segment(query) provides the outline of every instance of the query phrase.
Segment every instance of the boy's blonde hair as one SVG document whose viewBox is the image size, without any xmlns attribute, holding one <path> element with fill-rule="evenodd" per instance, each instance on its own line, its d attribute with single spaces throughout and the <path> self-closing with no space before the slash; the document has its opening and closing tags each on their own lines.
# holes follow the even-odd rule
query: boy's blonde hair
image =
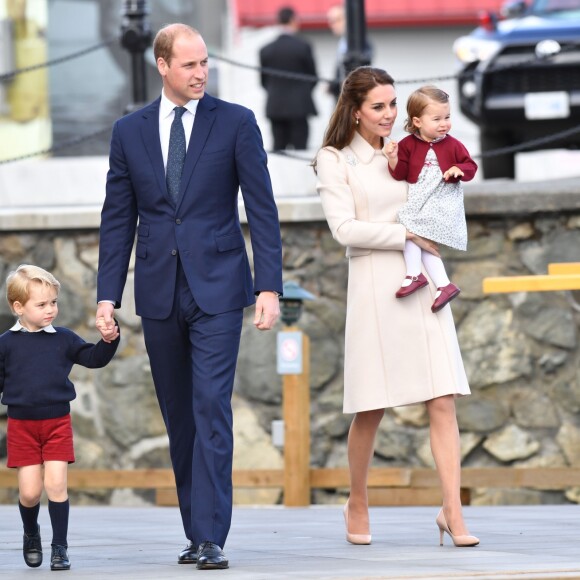
<svg viewBox="0 0 580 580">
<path fill-rule="evenodd" d="M 60 282 L 49 272 L 39 267 L 32 265 L 22 264 L 14 271 L 10 272 L 7 278 L 7 287 L 6 296 L 11 309 L 14 312 L 13 306 L 15 302 L 19 302 L 24 306 L 30 297 L 30 285 L 32 282 L 39 283 L 47 287 L 53 287 L 58 294 L 60 287 Z"/>
<path fill-rule="evenodd" d="M 413 121 L 413 117 L 421 117 L 426 107 L 432 102 L 444 104 L 449 102 L 449 95 L 444 91 L 432 85 L 426 85 L 414 91 L 409 97 L 407 103 L 407 117 L 404 126 L 404 130 L 410 133 L 416 133 L 418 130 Z"/>
</svg>

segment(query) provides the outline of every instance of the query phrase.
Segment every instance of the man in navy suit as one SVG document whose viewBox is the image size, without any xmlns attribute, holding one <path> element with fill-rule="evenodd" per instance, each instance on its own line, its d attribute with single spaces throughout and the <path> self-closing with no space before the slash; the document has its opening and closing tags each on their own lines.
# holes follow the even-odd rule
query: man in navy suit
<svg viewBox="0 0 580 580">
<path fill-rule="evenodd" d="M 261 67 L 305 75 L 312 77 L 309 81 L 287 78 L 264 71 L 261 74 L 261 83 L 267 93 L 266 114 L 271 124 L 273 140 L 273 150 L 283 150 L 290 147 L 299 150 L 306 150 L 309 134 L 308 117 L 317 114 L 312 94 L 316 81 L 316 69 L 311 46 L 307 41 L 297 35 L 299 28 L 299 22 L 295 11 L 289 7 L 284 7 L 278 11 L 278 21 L 282 28 L 282 33 L 272 42 L 260 49 L 260 63 Z"/>
<path fill-rule="evenodd" d="M 208 70 L 208 50 L 199 32 L 184 24 L 171 24 L 161 29 L 154 39 L 154 53 L 163 84 L 162 96 L 144 108 L 118 120 L 113 127 L 105 200 L 101 215 L 97 318 L 104 318 L 108 328 L 101 333 L 107 340 L 115 308 L 120 306 L 135 237 L 135 300 L 137 314 L 141 316 L 144 336 L 159 404 L 167 428 L 181 514 L 188 544 L 178 557 L 178 563 L 196 563 L 199 570 L 229 567 L 223 549 L 231 523 L 233 438 L 231 398 L 244 308 L 256 302 L 254 325 L 261 330 L 271 329 L 279 315 L 278 297 L 282 291 L 281 241 L 278 217 L 259 128 L 252 111 L 205 94 Z M 250 233 L 254 267 L 253 281 L 238 213 L 238 192 L 241 187 Z M 175 126 L 181 133 L 184 160 L 175 184 L 175 156 L 171 142 Z"/>
</svg>

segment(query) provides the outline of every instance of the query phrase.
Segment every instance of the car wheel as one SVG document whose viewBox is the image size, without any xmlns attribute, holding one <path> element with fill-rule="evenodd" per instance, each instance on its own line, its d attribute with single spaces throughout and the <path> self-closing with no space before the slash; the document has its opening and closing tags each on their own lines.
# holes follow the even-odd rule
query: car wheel
<svg viewBox="0 0 580 580">
<path fill-rule="evenodd" d="M 489 156 L 483 156 L 483 154 L 512 145 L 513 144 L 507 133 L 482 129 L 480 133 L 480 148 L 482 155 L 481 165 L 485 179 L 502 178 L 509 178 L 513 179 L 515 176 L 515 154 L 511 153 Z"/>
</svg>

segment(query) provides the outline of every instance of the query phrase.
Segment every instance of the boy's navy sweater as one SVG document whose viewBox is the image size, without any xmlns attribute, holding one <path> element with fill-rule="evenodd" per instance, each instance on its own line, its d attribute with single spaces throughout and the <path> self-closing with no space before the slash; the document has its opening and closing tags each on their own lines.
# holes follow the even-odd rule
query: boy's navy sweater
<svg viewBox="0 0 580 580">
<path fill-rule="evenodd" d="M 46 419 L 64 416 L 70 412 L 70 401 L 76 397 L 74 386 L 68 377 L 73 365 L 78 364 L 88 368 L 102 368 L 113 358 L 119 343 L 119 337 L 111 343 L 100 341 L 96 344 L 88 343 L 69 329 L 62 327 L 55 327 L 56 333 L 41 332 L 8 331 L 0 336 L 0 392 L 2 396 L 2 403 L 8 407 L 8 416 L 17 419 Z"/>
</svg>

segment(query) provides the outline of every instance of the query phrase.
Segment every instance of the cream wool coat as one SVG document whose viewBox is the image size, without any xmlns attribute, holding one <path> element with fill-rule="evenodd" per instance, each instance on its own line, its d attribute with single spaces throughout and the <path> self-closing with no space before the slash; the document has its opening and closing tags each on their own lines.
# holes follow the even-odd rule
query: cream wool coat
<svg viewBox="0 0 580 580">
<path fill-rule="evenodd" d="M 459 348 L 450 304 L 434 315 L 430 309 L 436 290 L 432 284 L 405 298 L 397 299 L 395 294 L 406 274 L 402 251 L 406 240 L 406 230 L 397 220 L 397 211 L 407 199 L 407 183 L 395 181 L 389 174 L 385 153 L 376 150 L 357 132 L 351 144 L 341 151 L 331 148 L 322 149 L 317 156 L 317 188 L 332 235 L 345 248 L 349 263 L 344 366 L 344 413 L 350 413 L 413 404 L 449 394 L 466 395 L 470 392 Z"/>
</svg>

